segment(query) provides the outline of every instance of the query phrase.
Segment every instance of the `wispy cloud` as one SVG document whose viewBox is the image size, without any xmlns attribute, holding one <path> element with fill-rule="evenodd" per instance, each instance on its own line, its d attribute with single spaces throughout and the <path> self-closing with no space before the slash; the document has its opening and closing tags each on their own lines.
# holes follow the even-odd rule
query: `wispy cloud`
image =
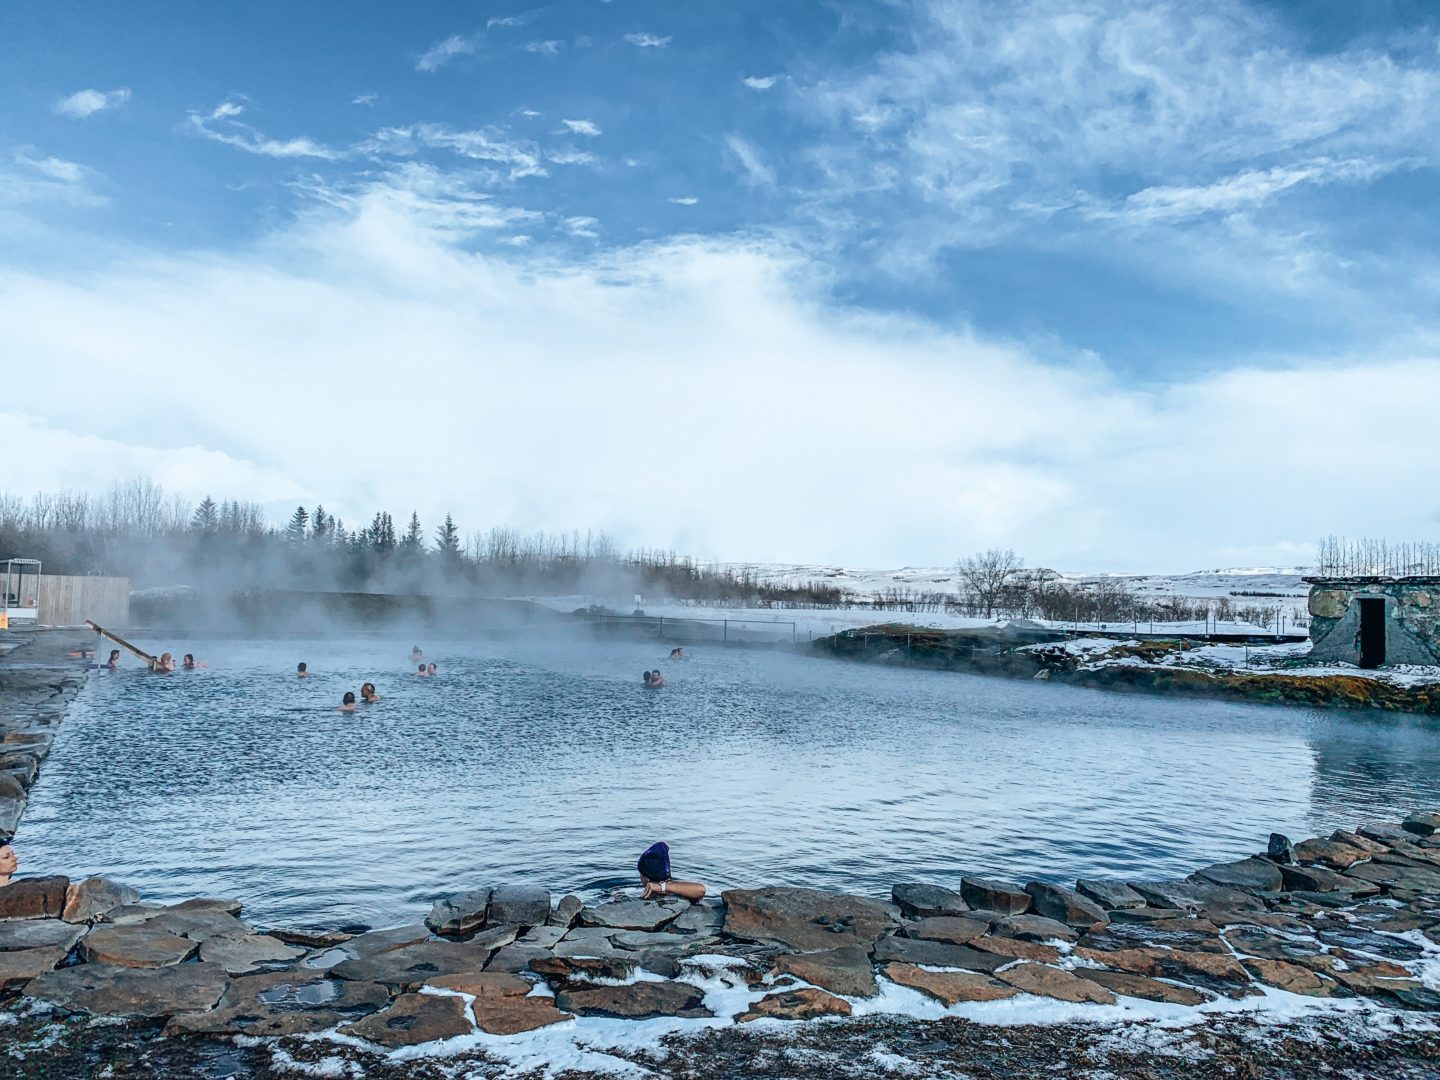
<svg viewBox="0 0 1440 1080">
<path fill-rule="evenodd" d="M 672 39 L 670 35 L 660 36 L 645 32 L 625 34 L 624 39 L 631 44 L 643 48 L 662 48 L 668 45 Z"/>
<path fill-rule="evenodd" d="M 534 142 L 513 139 L 501 128 L 458 129 L 442 124 L 421 124 L 412 126 L 386 128 L 376 132 L 357 148 L 358 152 L 382 158 L 402 157 L 424 149 L 441 149 L 462 157 L 503 167 L 497 175 L 509 180 L 546 176 L 542 152 Z"/>
<path fill-rule="evenodd" d="M 681 196 L 667 198 L 667 202 L 678 205 L 687 206 L 697 205 L 700 200 L 696 197 L 692 196 Z"/>
<path fill-rule="evenodd" d="M 554 56 L 559 54 L 563 46 L 563 42 L 556 40 L 536 40 L 525 43 L 524 50 L 533 54 Z"/>
<path fill-rule="evenodd" d="M 269 138 L 238 118 L 245 113 L 245 106 L 233 100 L 221 103 L 208 112 L 193 111 L 187 116 L 187 130 L 210 140 L 234 147 L 256 155 L 278 158 L 311 158 L 335 161 L 347 156 L 345 152 L 333 149 L 306 136 L 300 136 L 288 139 Z"/>
<path fill-rule="evenodd" d="M 573 216 L 562 219 L 561 224 L 565 231 L 574 237 L 591 238 L 597 238 L 599 222 L 597 218 L 589 216 Z"/>
<path fill-rule="evenodd" d="M 776 179 L 773 170 L 766 164 L 758 147 L 741 136 L 732 134 L 726 136 L 725 142 L 730 152 L 743 170 L 748 182 L 754 186 L 774 186 Z"/>
<path fill-rule="evenodd" d="M 59 100 L 54 106 L 54 110 L 57 114 L 73 118 L 82 119 L 103 111 L 117 108 L 125 104 L 131 98 L 131 91 L 127 88 L 119 88 L 114 90 L 104 91 L 92 89 L 83 89 Z"/>
<path fill-rule="evenodd" d="M 9 166 L 0 165 L 0 218 L 7 207 L 50 204 L 76 208 L 91 208 L 105 205 L 109 201 L 94 190 L 93 181 L 98 174 L 84 165 L 54 156 L 39 156 L 26 150 L 14 152 Z"/>
<path fill-rule="evenodd" d="M 430 73 L 438 70 L 457 57 L 472 54 L 476 51 L 476 44 L 473 39 L 459 35 L 451 35 L 434 45 L 418 58 L 415 66 L 417 71 Z"/>
<path fill-rule="evenodd" d="M 355 96 L 351 101 L 351 105 L 362 106 L 373 106 L 378 99 L 378 94 L 374 92 L 367 92 Z"/>
<path fill-rule="evenodd" d="M 601 128 L 592 121 L 584 119 L 562 119 L 562 123 L 570 133 L 589 137 L 595 137 L 602 134 Z"/>
<path fill-rule="evenodd" d="M 753 90 L 760 91 L 765 91 L 770 89 L 777 83 L 777 76 L 767 76 L 763 77 L 749 76 L 741 80 L 743 85 Z"/>
<path fill-rule="evenodd" d="M 522 15 L 508 16 L 493 17 L 487 20 L 486 25 L 487 30 L 498 28 L 511 28 L 523 25 L 526 21 L 526 17 Z"/>
</svg>

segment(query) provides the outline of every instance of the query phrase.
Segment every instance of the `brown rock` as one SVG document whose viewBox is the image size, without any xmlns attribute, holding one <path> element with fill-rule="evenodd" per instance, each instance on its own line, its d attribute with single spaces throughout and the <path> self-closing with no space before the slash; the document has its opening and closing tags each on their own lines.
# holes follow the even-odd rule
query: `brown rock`
<svg viewBox="0 0 1440 1080">
<path fill-rule="evenodd" d="M 953 967 L 990 973 L 1009 961 L 1009 958 L 969 947 L 916 939 L 889 937 L 877 942 L 874 951 L 875 960 L 882 962 L 892 961 L 938 967 Z"/>
<path fill-rule="evenodd" d="M 242 902 L 234 898 L 215 898 L 203 897 L 190 899 L 170 906 L 168 910 L 174 912 L 201 911 L 217 911 L 238 917 L 243 908 Z"/>
<path fill-rule="evenodd" d="M 996 978 L 1022 991 L 1070 1002 L 1087 1002 L 1103 1004 L 1114 1004 L 1115 995 L 1096 983 L 1078 978 L 1058 968 L 1029 962 L 1024 962 L 996 973 Z"/>
<path fill-rule="evenodd" d="M 168 908 L 160 914 L 146 921 L 146 925 L 153 929 L 161 930 L 199 942 L 215 937 L 242 937 L 254 932 L 252 928 L 225 911 L 215 908 L 182 908 L 177 906 Z"/>
<path fill-rule="evenodd" d="M 1348 869 L 1351 865 L 1368 857 L 1369 853 L 1362 849 L 1338 843 L 1333 840 L 1311 839 L 1302 842 L 1295 846 L 1294 853 L 1297 861 L 1303 864 L 1316 863 L 1334 870 L 1341 871 Z"/>
<path fill-rule="evenodd" d="M 140 898 L 139 892 L 133 888 L 102 877 L 92 877 L 80 882 L 71 883 L 68 887 L 61 917 L 66 922 L 77 923 L 97 920 L 116 908 L 137 903 Z"/>
<path fill-rule="evenodd" d="M 992 930 L 994 936 L 1014 938 L 1027 941 L 1040 942 L 1055 940 L 1069 943 L 1078 940 L 1080 934 L 1070 926 L 1052 919 L 1037 915 L 1015 915 L 1002 920 Z"/>
<path fill-rule="evenodd" d="M 471 1033 L 474 1029 L 464 1000 L 457 996 L 408 993 L 397 998 L 388 1008 L 341 1028 L 340 1032 L 391 1048 L 412 1046 Z"/>
<path fill-rule="evenodd" d="M 128 926 L 102 926 L 92 931 L 80 944 L 80 955 L 89 964 L 110 964 L 131 968 L 159 968 L 178 964 L 187 959 L 197 951 L 198 942 L 169 933 L 147 922 Z"/>
<path fill-rule="evenodd" d="M 1335 984 L 1322 978 L 1313 971 L 1298 965 L 1279 960 L 1263 959 L 1244 960 L 1244 967 L 1257 981 L 1292 993 L 1320 997 L 1329 996 Z"/>
<path fill-rule="evenodd" d="M 68 949 L 54 946 L 0 952 L 0 990 L 22 985 L 43 973 L 53 970 L 67 955 Z"/>
<path fill-rule="evenodd" d="M 1212 998 L 1188 986 L 1179 986 L 1134 974 L 1100 969 L 1080 968 L 1073 973 L 1079 977 L 1095 983 L 1119 995 L 1188 1006 L 1200 1005 Z"/>
<path fill-rule="evenodd" d="M 0 920 L 47 918 L 58 918 L 63 911 L 69 880 L 62 875 L 33 878 L 18 878 L 0 890 Z"/>
<path fill-rule="evenodd" d="M 879 993 L 868 950 L 859 946 L 848 946 L 822 952 L 782 955 L 776 959 L 776 973 L 789 974 L 836 994 L 865 997 Z"/>
<path fill-rule="evenodd" d="M 325 974 L 288 970 L 232 979 L 213 1011 L 175 1015 L 166 1027 L 165 1034 L 246 1034 L 272 1037 L 319 1033 L 388 1005 L 390 993 L 379 984 L 330 980 Z"/>
<path fill-rule="evenodd" d="M 771 887 L 755 890 L 729 890 L 722 894 L 726 907 L 725 932 L 750 941 L 773 942 L 797 951 L 822 951 L 850 945 L 869 946 L 896 926 L 897 921 L 885 905 L 867 898 L 804 888 Z"/>
<path fill-rule="evenodd" d="M 294 928 L 290 929 L 273 929 L 268 931 L 269 935 L 285 943 L 303 947 L 323 949 L 336 947 L 350 941 L 354 935 L 338 931 L 306 928 Z"/>
<path fill-rule="evenodd" d="M 602 1016 L 626 1019 L 646 1019 L 663 1016 L 674 1016 L 688 1018 L 704 1018 L 712 1015 L 703 1003 L 703 993 L 693 985 L 671 981 L 636 983 L 559 992 L 555 1005 L 562 1010 L 589 1016 Z"/>
<path fill-rule="evenodd" d="M 290 963 L 305 955 L 305 950 L 286 944 L 271 936 L 255 934 L 242 937 L 211 937 L 200 944 L 199 956 L 202 961 L 219 964 L 231 975 L 246 974 L 267 966 Z"/>
<path fill-rule="evenodd" d="M 1022 914 L 1030 908 L 1032 897 L 1017 886 L 993 879 L 974 877 L 961 878 L 961 897 L 971 908 L 998 912 L 1008 915 Z"/>
<path fill-rule="evenodd" d="M 1083 930 L 1107 923 L 1110 919 L 1104 908 L 1096 901 L 1073 890 L 1050 884 L 1032 881 L 1025 886 L 1025 891 L 1032 896 L 1032 913 Z"/>
<path fill-rule="evenodd" d="M 851 1005 L 844 999 L 814 988 L 804 988 L 769 995 L 752 1004 L 748 1011 L 738 1017 L 739 1022 L 749 1022 L 760 1019 L 802 1020 L 834 1015 L 847 1016 L 851 1014 Z"/>
<path fill-rule="evenodd" d="M 635 957 L 573 957 L 553 956 L 530 961 L 530 970 L 543 975 L 565 979 L 580 977 L 619 979 L 627 978 L 634 970 L 636 963 Z"/>
<path fill-rule="evenodd" d="M 100 963 L 92 963 L 45 972 L 25 986 L 24 996 L 51 1003 L 69 1012 L 83 1012 L 101 1016 L 165 1019 L 178 1013 L 199 1012 L 212 1008 L 221 997 L 228 983 L 225 973 L 213 965 L 200 963 L 175 965 L 157 969 L 135 969 Z"/>
<path fill-rule="evenodd" d="M 483 972 L 440 976 L 427 980 L 425 985 L 450 990 L 480 998 L 525 997 L 534 987 L 533 983 L 515 974 L 496 972 Z"/>
<path fill-rule="evenodd" d="M 48 947 L 59 947 L 68 952 L 86 933 L 87 927 L 67 924 L 59 920 L 47 919 L 19 920 L 0 923 L 0 952 Z"/>
<path fill-rule="evenodd" d="M 970 947 L 1002 957 L 1022 959 L 1051 964 L 1058 963 L 1062 953 L 1058 947 L 1012 938 L 999 938 L 986 935 L 971 942 Z"/>
<path fill-rule="evenodd" d="M 1206 952 L 1186 952 L 1178 950 L 1157 948 L 1138 948 L 1110 951 L 1094 950 L 1078 945 L 1074 951 L 1076 956 L 1123 971 L 1154 977 L 1163 976 L 1185 980 L 1186 975 L 1199 975 L 1230 982 L 1247 983 L 1249 978 L 1243 967 L 1233 956 Z"/>
<path fill-rule="evenodd" d="M 572 1015 L 556 1008 L 553 999 L 542 997 L 521 997 L 508 996 L 477 998 L 472 1007 L 476 1025 L 480 1030 L 493 1035 L 511 1035 L 574 1019 Z"/>
<path fill-rule="evenodd" d="M 884 966 L 883 973 L 893 982 L 916 989 L 938 1000 L 947 1007 L 960 1002 L 997 1000 L 1015 996 L 1020 991 L 987 975 L 964 972 L 941 972 L 931 971 L 911 964 L 892 963 Z"/>
<path fill-rule="evenodd" d="M 912 938 L 937 941 L 959 945 L 967 944 L 986 933 L 989 927 L 988 922 L 961 917 L 940 916 L 924 918 L 904 926 L 905 935 Z"/>
<path fill-rule="evenodd" d="M 366 959 L 348 959 L 332 968 L 332 973 L 339 978 L 368 982 L 378 982 L 408 990 L 423 984 L 435 976 L 455 974 L 475 974 L 481 972 L 498 945 L 485 939 L 496 932 L 487 931 L 468 942 L 426 941 L 383 952 Z M 508 927 L 508 936 L 512 941 L 516 930 Z M 508 944 L 503 935 L 495 940 Z"/>
</svg>

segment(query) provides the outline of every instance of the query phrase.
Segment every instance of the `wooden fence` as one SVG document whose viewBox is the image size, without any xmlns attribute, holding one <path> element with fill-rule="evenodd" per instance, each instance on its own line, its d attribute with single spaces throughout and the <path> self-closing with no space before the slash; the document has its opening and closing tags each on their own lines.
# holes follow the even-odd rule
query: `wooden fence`
<svg viewBox="0 0 1440 1080">
<path fill-rule="evenodd" d="M 128 625 L 130 584 L 129 578 L 84 576 L 41 575 L 38 602 L 38 620 L 41 625 L 60 626 L 80 625 L 89 618 L 105 626 L 124 627 Z"/>
</svg>

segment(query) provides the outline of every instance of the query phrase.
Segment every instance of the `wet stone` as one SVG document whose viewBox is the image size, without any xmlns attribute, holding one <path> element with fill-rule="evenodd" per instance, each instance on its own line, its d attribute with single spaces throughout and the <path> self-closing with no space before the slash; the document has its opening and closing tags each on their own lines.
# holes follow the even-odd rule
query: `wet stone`
<svg viewBox="0 0 1440 1080">
<path fill-rule="evenodd" d="M 1102 969 L 1080 968 L 1073 972 L 1076 976 L 1098 984 L 1114 994 L 1179 1005 L 1194 1006 L 1212 1000 L 1211 996 L 1187 986 L 1180 986 L 1139 975 Z"/>
<path fill-rule="evenodd" d="M 1058 963 L 1061 957 L 1060 949 L 1054 946 L 1012 938 L 994 937 L 989 935 L 975 939 L 971 944 L 973 948 L 999 956 L 1014 959 L 1024 959 L 1044 963 Z"/>
<path fill-rule="evenodd" d="M 1394 960 L 1407 961 L 1417 959 L 1425 952 L 1420 946 L 1408 941 L 1353 926 L 1320 929 L 1317 933 L 1319 940 L 1329 945 Z"/>
<path fill-rule="evenodd" d="M 1130 886 L 1152 906 L 1204 912 L 1209 909 L 1228 910 L 1264 910 L 1263 901 L 1243 891 L 1200 881 L 1175 881 L 1131 882 Z"/>
<path fill-rule="evenodd" d="M 1139 924 L 1124 924 L 1114 923 L 1084 936 L 1082 943 L 1089 948 L 1105 950 L 1160 946 L 1191 951 L 1224 953 L 1228 951 L 1216 927 L 1207 920 L 1195 918 L 1176 919 Z"/>
<path fill-rule="evenodd" d="M 549 950 L 539 947 L 522 945 L 518 943 L 498 949 L 485 966 L 485 972 L 516 973 L 530 970 L 533 962 L 550 957 Z"/>
<path fill-rule="evenodd" d="M 1294 848 L 1289 838 L 1283 834 L 1277 833 L 1271 833 L 1268 839 L 1266 857 L 1277 864 L 1286 865 L 1295 863 L 1295 853 Z"/>
<path fill-rule="evenodd" d="M 0 890 L 0 920 L 47 918 L 58 918 L 63 910 L 69 881 L 64 875 L 32 878 L 18 878 Z"/>
<path fill-rule="evenodd" d="M 1337 890 L 1357 896 L 1372 895 L 1379 892 L 1378 886 L 1321 866 L 1286 866 L 1281 868 L 1285 890 L 1312 892 L 1332 892 Z"/>
<path fill-rule="evenodd" d="M 27 983 L 36 977 L 55 968 L 68 955 L 68 949 L 56 946 L 49 946 L 0 952 L 0 991 Z"/>
<path fill-rule="evenodd" d="M 1297 844 L 1294 851 L 1296 860 L 1303 864 L 1319 864 L 1331 869 L 1343 871 L 1355 863 L 1368 857 L 1368 853 L 1364 850 L 1330 840 L 1318 839 L 1310 839 Z"/>
<path fill-rule="evenodd" d="M 1248 858 L 1243 860 L 1214 864 L 1196 872 L 1192 877 L 1216 886 L 1257 893 L 1273 893 L 1281 890 L 1283 882 L 1280 868 L 1268 859 Z"/>
<path fill-rule="evenodd" d="M 1008 915 L 1025 913 L 1031 905 L 1031 896 L 1018 887 L 998 880 L 978 877 L 961 878 L 961 896 L 972 908 L 997 911 Z"/>
<path fill-rule="evenodd" d="M 341 1032 L 383 1046 L 393 1048 L 412 1046 L 471 1033 L 473 1029 L 464 999 L 456 996 L 411 993 L 400 996 L 388 1008 L 341 1028 Z"/>
<path fill-rule="evenodd" d="M 636 959 L 632 957 L 616 957 L 612 958 L 551 956 L 532 961 L 530 970 L 543 975 L 565 979 L 588 978 L 624 979 L 632 974 L 636 965 Z"/>
<path fill-rule="evenodd" d="M 176 965 L 158 969 L 135 969 L 100 963 L 90 963 L 41 974 L 25 987 L 24 996 L 52 1004 L 69 1012 L 81 1012 L 101 1016 L 165 1019 L 177 1013 L 209 1010 L 219 1000 L 228 983 L 225 973 L 216 966 L 201 963 Z"/>
<path fill-rule="evenodd" d="M 892 900 L 907 917 L 919 919 L 958 915 L 969 910 L 969 906 L 957 891 L 931 884 L 905 883 L 892 886 Z"/>
<path fill-rule="evenodd" d="M 438 934 L 450 936 L 461 936 L 474 932 L 486 924 L 488 907 L 491 899 L 492 891 L 489 887 L 455 894 L 435 902 L 425 920 L 426 927 Z"/>
<path fill-rule="evenodd" d="M 245 937 L 216 937 L 207 939 L 200 946 L 199 956 L 202 961 L 219 964 L 230 975 L 241 975 L 274 965 L 292 963 L 305 955 L 305 950 L 285 943 L 269 935 L 250 935 Z"/>
<path fill-rule="evenodd" d="M 95 929 L 82 940 L 79 948 L 82 959 L 91 964 L 109 964 L 132 968 L 158 968 L 179 964 L 194 954 L 198 946 L 196 941 L 170 933 L 148 922 L 129 926 L 116 927 L 106 926 Z"/>
<path fill-rule="evenodd" d="M 712 1015 L 703 1005 L 703 992 L 690 984 L 671 981 L 634 983 L 620 986 L 597 987 L 572 991 L 562 990 L 556 997 L 556 1006 L 562 1010 L 586 1016 L 601 1016 L 625 1019 L 645 1019 L 663 1016 L 690 1018 L 705 1018 Z"/>
<path fill-rule="evenodd" d="M 685 901 L 668 900 L 663 901 L 627 900 L 582 908 L 578 917 L 580 924 L 584 926 L 631 930 L 656 930 L 678 917 L 688 905 Z"/>
<path fill-rule="evenodd" d="M 1084 930 L 1106 923 L 1110 920 L 1104 908 L 1094 900 L 1075 891 L 1051 884 L 1032 881 L 1025 886 L 1025 890 L 1032 898 L 1032 914 Z"/>
<path fill-rule="evenodd" d="M 551 913 L 551 898 L 548 891 L 537 886 L 521 885 L 502 885 L 495 888 L 490 897 L 487 919 L 488 925 L 513 925 L 529 927 L 545 924 Z"/>
<path fill-rule="evenodd" d="M 1075 929 L 1055 920 L 1036 915 L 1017 915 L 1004 919 L 993 928 L 993 935 L 1001 937 L 1009 937 L 1032 942 L 1043 942 L 1055 940 L 1070 942 L 1077 941 L 1080 935 Z"/>
<path fill-rule="evenodd" d="M 476 1026 L 487 1034 L 505 1036 L 533 1030 L 574 1019 L 573 1015 L 557 1009 L 552 999 L 544 997 L 485 997 L 476 999 L 472 1007 Z"/>
<path fill-rule="evenodd" d="M 1136 908 L 1112 909 L 1108 912 L 1112 923 L 1131 924 L 1148 924 L 1163 921 L 1188 917 L 1188 911 L 1179 909 L 1144 906 Z"/>
<path fill-rule="evenodd" d="M 875 945 L 874 956 L 877 962 L 895 962 L 942 967 L 952 967 L 991 973 L 1012 959 L 969 947 L 915 939 L 891 937 L 883 939 Z"/>
<path fill-rule="evenodd" d="M 1275 959 L 1253 959 L 1244 961 L 1244 968 L 1259 982 L 1292 993 L 1318 997 L 1329 997 L 1335 987 L 1334 983 L 1320 977 L 1317 973 L 1302 966 Z"/>
<path fill-rule="evenodd" d="M 1318 942 L 1294 939 L 1268 933 L 1258 929 L 1238 928 L 1227 934 L 1228 940 L 1234 950 L 1241 955 L 1279 961 L 1295 962 L 1322 954 L 1322 948 Z"/>
<path fill-rule="evenodd" d="M 902 930 L 906 937 L 936 941 L 959 945 L 967 944 L 988 932 L 989 924 L 983 921 L 954 916 L 933 916 L 903 925 Z"/>
<path fill-rule="evenodd" d="M 998 979 L 1019 990 L 1068 1002 L 1087 1002 L 1101 1004 L 1113 1004 L 1116 996 L 1107 989 L 1093 982 L 1081 979 L 1060 969 L 1030 962 L 1024 962 L 996 973 Z"/>
<path fill-rule="evenodd" d="M 54 919 L 36 919 L 0 923 L 0 952 L 45 947 L 58 947 L 67 952 L 85 935 L 87 927 L 68 924 Z"/>
<path fill-rule="evenodd" d="M 1415 813 L 1408 816 L 1401 824 L 1401 828 L 1407 832 L 1420 836 L 1429 836 L 1440 830 L 1440 813 Z"/>
<path fill-rule="evenodd" d="M 718 932 L 725 922 L 725 911 L 718 901 L 705 900 L 691 905 L 666 928 L 675 933 L 706 934 Z"/>
<path fill-rule="evenodd" d="M 139 892 L 132 887 L 101 877 L 92 877 L 79 882 L 73 882 L 69 885 L 61 917 L 64 921 L 74 923 L 95 921 L 116 908 L 137 903 L 140 898 Z"/>
<path fill-rule="evenodd" d="M 799 951 L 821 951 L 854 944 L 869 945 L 896 927 L 897 921 L 887 906 L 866 898 L 811 889 L 773 887 L 754 890 L 731 890 L 723 894 L 726 910 L 725 932 L 752 941 L 771 942 Z"/>
<path fill-rule="evenodd" d="M 868 998 L 879 992 L 868 951 L 860 946 L 848 946 L 837 949 L 819 952 L 782 955 L 776 959 L 775 970 L 778 974 L 788 974 L 836 994 Z"/>
<path fill-rule="evenodd" d="M 911 964 L 889 963 L 883 969 L 884 975 L 893 982 L 918 990 L 939 1001 L 947 1007 L 960 1002 L 999 1000 L 1015 996 L 1018 990 L 988 975 L 959 972 L 934 972 Z"/>
<path fill-rule="evenodd" d="M 1387 845 L 1393 842 L 1407 842 L 1413 837 L 1398 823 L 1386 822 L 1384 823 L 1369 823 L 1360 826 L 1356 831 L 1360 837 L 1382 845 Z"/>
<path fill-rule="evenodd" d="M 233 978 L 213 1011 L 173 1016 L 165 1034 L 241 1033 L 259 1036 L 280 1036 L 318 1033 L 386 1006 L 390 1000 L 389 990 L 378 984 L 333 980 L 319 974 L 307 976 L 303 972 L 287 971 Z"/>
<path fill-rule="evenodd" d="M 213 937 L 239 937 L 253 933 L 253 929 L 226 911 L 215 908 L 190 908 L 174 906 L 142 924 L 151 929 L 168 932 L 200 943 Z"/>
<path fill-rule="evenodd" d="M 745 1013 L 738 1016 L 739 1023 L 750 1022 L 761 1019 L 806 1020 L 827 1016 L 849 1016 L 852 1010 L 848 1002 L 823 990 L 811 988 L 803 988 L 769 995 L 753 1003 Z"/>
<path fill-rule="evenodd" d="M 341 945 L 352 939 L 353 935 L 344 932 L 309 928 L 293 928 L 289 929 L 273 929 L 268 932 L 271 936 L 285 943 L 313 949 L 328 949 Z"/>
<path fill-rule="evenodd" d="M 351 939 L 343 945 L 343 951 L 349 957 L 357 959 L 366 959 L 396 949 L 430 940 L 431 934 L 426 926 L 419 924 L 411 924 L 404 926 L 366 932 Z"/>
<path fill-rule="evenodd" d="M 1208 989 L 1230 996 L 1243 996 L 1248 993 L 1249 975 L 1232 955 L 1206 952 L 1190 952 L 1161 948 L 1137 948 L 1105 952 L 1077 946 L 1074 953 L 1078 957 L 1119 970 L 1154 978 L 1167 978 Z"/>
<path fill-rule="evenodd" d="M 469 942 L 427 941 L 382 952 L 367 959 L 346 960 L 332 968 L 335 977 L 368 982 L 378 982 L 407 989 L 422 984 L 432 976 L 484 971 L 487 962 L 496 949 L 513 941 L 515 929 L 509 928 L 499 935 L 491 931 Z"/>
<path fill-rule="evenodd" d="M 576 895 L 565 895 L 558 903 L 547 919 L 548 924 L 567 928 L 573 925 L 584 905 L 582 900 Z"/>
</svg>

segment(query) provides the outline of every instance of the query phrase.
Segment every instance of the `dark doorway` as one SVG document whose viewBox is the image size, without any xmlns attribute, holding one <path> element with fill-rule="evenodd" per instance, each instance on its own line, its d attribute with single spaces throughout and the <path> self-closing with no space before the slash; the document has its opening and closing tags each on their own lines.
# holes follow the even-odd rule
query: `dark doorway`
<svg viewBox="0 0 1440 1080">
<path fill-rule="evenodd" d="M 1373 599 L 1359 599 L 1360 609 L 1360 667 L 1370 669 L 1377 668 L 1385 663 L 1385 600 Z"/>
</svg>

